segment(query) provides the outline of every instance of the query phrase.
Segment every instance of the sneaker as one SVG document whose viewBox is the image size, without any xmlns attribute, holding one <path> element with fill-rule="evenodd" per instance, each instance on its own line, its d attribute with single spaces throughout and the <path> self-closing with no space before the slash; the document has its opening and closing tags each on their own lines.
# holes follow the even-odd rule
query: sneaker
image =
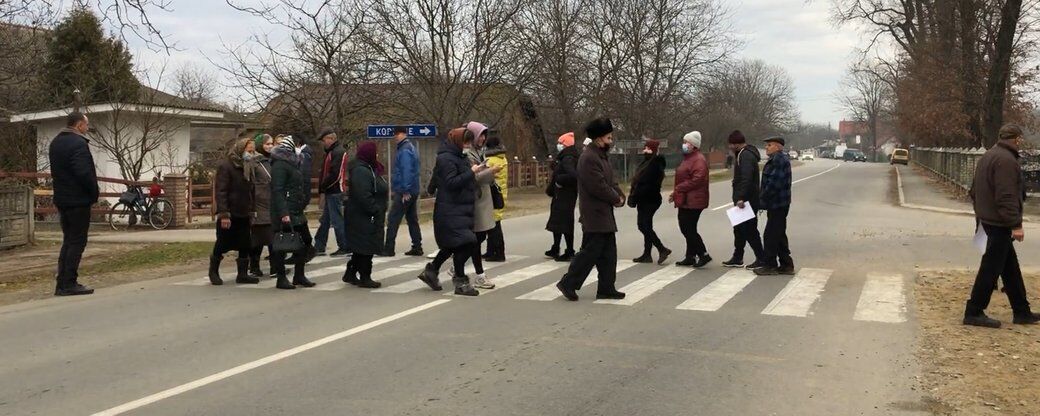
<svg viewBox="0 0 1040 416">
<path fill-rule="evenodd" d="M 765 266 L 767 267 L 761 267 L 753 269 L 749 268 L 748 270 L 753 270 L 754 274 L 761 276 L 771 276 L 780 275 L 779 270 L 775 267 L 771 267 Z"/>
<path fill-rule="evenodd" d="M 574 290 L 571 290 L 564 287 L 561 281 L 556 284 L 556 288 L 559 290 L 566 300 L 571 301 L 577 301 L 579 300 L 578 296 Z"/>
<path fill-rule="evenodd" d="M 555 261 L 560 262 L 568 262 L 572 261 L 575 255 L 574 251 L 570 250 L 568 250 L 561 255 L 555 258 Z"/>
<path fill-rule="evenodd" d="M 997 320 L 991 318 L 982 313 L 978 315 L 967 315 L 964 317 L 962 322 L 964 325 L 975 326 L 990 328 L 1001 328 L 1001 322 Z"/>
<path fill-rule="evenodd" d="M 596 298 L 597 300 L 604 299 L 617 300 L 621 300 L 625 298 L 625 293 L 621 292 L 615 290 L 614 292 L 606 293 L 597 293 Z"/>
<path fill-rule="evenodd" d="M 674 263 L 678 266 L 688 267 L 692 267 L 696 265 L 697 261 L 695 258 L 687 258 Z"/>
<path fill-rule="evenodd" d="M 334 252 L 328 255 L 331 257 L 341 257 L 346 256 L 349 252 L 346 250 L 341 248 Z"/>
<path fill-rule="evenodd" d="M 76 284 L 75 286 L 68 288 L 57 288 L 55 291 L 55 296 L 70 296 L 89 295 L 94 293 L 94 290 L 80 284 Z"/>
<path fill-rule="evenodd" d="M 724 267 L 733 268 L 740 268 L 745 267 L 745 265 L 742 259 L 734 258 L 730 259 L 721 263 Z"/>
<path fill-rule="evenodd" d="M 659 258 L 657 264 L 660 265 L 664 265 L 667 259 L 672 252 L 669 248 L 663 248 L 659 250 Z"/>
<path fill-rule="evenodd" d="M 698 260 L 694 265 L 695 268 L 701 268 L 713 261 L 713 260 L 710 255 L 706 254 L 700 256 L 698 256 Z"/>
<path fill-rule="evenodd" d="M 765 264 L 767 263 L 760 260 L 757 260 L 751 264 L 746 266 L 746 269 L 750 270 L 754 270 L 765 267 L 770 267 Z"/>
<path fill-rule="evenodd" d="M 1031 312 L 1027 314 L 1015 314 L 1013 318 L 1013 323 L 1017 325 L 1032 325 L 1040 323 L 1040 315 Z"/>
<path fill-rule="evenodd" d="M 495 284 L 491 280 L 486 274 L 477 274 L 474 282 L 473 286 L 479 289 L 485 289 L 489 290 L 495 288 Z"/>
<path fill-rule="evenodd" d="M 421 247 L 414 247 L 408 251 L 404 253 L 404 255 L 409 256 L 422 256 L 424 255 L 423 251 Z"/>
<path fill-rule="evenodd" d="M 632 260 L 635 263 L 652 263 L 653 261 L 652 257 L 648 254 L 645 254 Z"/>
</svg>

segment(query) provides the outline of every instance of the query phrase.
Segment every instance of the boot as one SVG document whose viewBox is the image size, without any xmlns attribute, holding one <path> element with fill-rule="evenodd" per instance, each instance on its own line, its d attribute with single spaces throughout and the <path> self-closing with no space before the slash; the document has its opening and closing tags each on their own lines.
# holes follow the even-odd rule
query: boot
<svg viewBox="0 0 1040 416">
<path fill-rule="evenodd" d="M 260 258 L 258 257 L 250 256 L 249 261 L 248 274 L 255 278 L 261 278 L 265 276 L 265 274 L 260 268 Z"/>
<path fill-rule="evenodd" d="M 468 296 L 478 296 L 479 292 L 470 284 L 468 276 L 464 275 L 459 276 L 452 274 L 452 282 L 455 287 L 454 291 L 455 295 Z"/>
<path fill-rule="evenodd" d="M 652 263 L 653 261 L 652 257 L 651 256 L 648 252 L 644 252 L 642 255 L 632 260 L 635 263 Z"/>
<path fill-rule="evenodd" d="M 210 281 L 212 285 L 222 285 L 223 283 L 219 273 L 219 268 L 223 257 L 218 255 L 212 255 L 210 258 L 208 276 Z"/>
<path fill-rule="evenodd" d="M 695 268 L 701 268 L 708 264 L 713 260 L 710 255 L 706 253 L 699 256 L 697 261 L 694 265 Z"/>
<path fill-rule="evenodd" d="M 381 287 L 381 283 L 376 281 L 372 280 L 371 276 L 372 270 L 370 264 L 361 266 L 360 274 L 360 278 L 358 286 L 364 288 L 375 289 Z"/>
<path fill-rule="evenodd" d="M 671 250 L 662 245 L 658 247 L 659 254 L 659 258 L 657 264 L 660 265 L 664 265 L 669 256 L 673 253 Z"/>
<path fill-rule="evenodd" d="M 561 262 L 568 262 L 572 261 L 575 255 L 575 253 L 573 249 L 567 249 L 563 254 L 555 258 L 556 261 Z"/>
<path fill-rule="evenodd" d="M 964 325 L 975 326 L 990 328 L 1000 328 L 1001 322 L 997 320 L 991 318 L 987 316 L 983 313 L 968 315 L 967 313 L 964 317 L 962 322 Z"/>
<path fill-rule="evenodd" d="M 1030 312 L 1024 313 L 1015 313 L 1013 317 L 1013 323 L 1017 325 L 1032 325 L 1040 323 L 1040 315 Z"/>
<path fill-rule="evenodd" d="M 305 276 L 304 272 L 305 264 L 297 263 L 294 268 L 294 275 L 292 283 L 294 286 L 313 287 L 317 284 L 312 282 Z"/>
<path fill-rule="evenodd" d="M 347 264 L 346 270 L 342 278 L 343 283 L 344 282 L 358 287 L 359 281 L 358 276 L 358 271 L 355 267 L 353 259 L 351 259 Z"/>
<path fill-rule="evenodd" d="M 249 276 L 248 269 L 250 260 L 247 258 L 237 258 L 236 261 L 237 271 L 236 280 L 236 284 L 259 284 L 259 279 L 255 277 Z"/>
<path fill-rule="evenodd" d="M 286 277 L 284 273 L 279 273 L 276 278 L 277 278 L 276 288 L 281 289 L 291 290 L 297 288 L 293 284 L 289 282 L 288 278 Z"/>
<path fill-rule="evenodd" d="M 545 257 L 547 258 L 556 259 L 560 256 L 558 247 L 552 247 L 544 253 Z"/>
<path fill-rule="evenodd" d="M 418 277 L 422 281 L 428 285 L 433 291 L 441 291 L 442 288 L 439 282 L 439 272 L 434 268 L 432 263 L 428 263 Z"/>
</svg>

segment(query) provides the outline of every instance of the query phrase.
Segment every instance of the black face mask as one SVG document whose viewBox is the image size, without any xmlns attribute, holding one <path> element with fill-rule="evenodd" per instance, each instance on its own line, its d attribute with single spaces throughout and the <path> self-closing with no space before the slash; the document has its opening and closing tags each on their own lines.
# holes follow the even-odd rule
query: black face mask
<svg viewBox="0 0 1040 416">
<path fill-rule="evenodd" d="M 610 151 L 612 147 L 612 143 L 604 143 L 602 148 L 605 152 L 609 152 Z"/>
<path fill-rule="evenodd" d="M 644 160 L 649 160 L 653 158 L 654 154 L 650 153 L 646 154 L 644 154 Z"/>
</svg>

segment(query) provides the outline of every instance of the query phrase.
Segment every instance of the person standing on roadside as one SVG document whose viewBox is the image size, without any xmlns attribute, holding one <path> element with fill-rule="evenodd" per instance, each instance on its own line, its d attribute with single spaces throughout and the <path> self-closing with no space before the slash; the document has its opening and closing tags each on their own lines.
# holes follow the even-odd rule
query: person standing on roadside
<svg viewBox="0 0 1040 416">
<path fill-rule="evenodd" d="M 476 250 L 471 256 L 476 274 L 473 284 L 477 289 L 493 289 L 495 285 L 485 272 L 481 255 L 481 246 L 488 236 L 488 232 L 495 227 L 493 202 L 491 192 L 491 187 L 495 180 L 495 174 L 502 168 L 489 168 L 484 155 L 488 134 L 488 127 L 482 123 L 470 122 L 465 127 L 472 136 L 474 140 L 465 148 L 464 152 L 472 166 L 480 168 L 475 174 L 476 186 L 476 200 L 474 206 L 474 231 L 477 238 Z"/>
<path fill-rule="evenodd" d="M 734 156 L 732 188 L 732 198 L 734 205 L 742 209 L 749 205 L 753 212 L 760 207 L 759 193 L 759 163 L 761 159 L 761 155 L 758 149 L 746 143 L 746 138 L 739 130 L 735 130 L 728 138 L 729 147 Z M 737 225 L 733 227 L 734 237 L 734 252 L 731 259 L 722 263 L 725 267 L 744 267 L 744 260 L 745 246 L 750 246 L 756 257 L 756 261 L 746 267 L 750 269 L 756 269 L 763 266 L 762 260 L 764 253 L 761 237 L 758 230 L 758 221 L 756 217 Z"/>
<path fill-rule="evenodd" d="M 48 153 L 53 184 L 53 202 L 58 211 L 63 238 L 59 256 L 56 280 L 55 296 L 89 295 L 95 291 L 78 282 L 80 261 L 87 244 L 91 217 L 91 207 L 98 202 L 100 193 L 96 173 L 96 169 L 86 135 L 89 130 L 89 119 L 81 112 L 72 112 L 66 118 L 66 127 L 59 132 L 49 145 Z"/>
<path fill-rule="evenodd" d="M 593 140 L 580 155 L 578 163 L 579 220 L 582 224 L 583 236 L 581 247 L 571 263 L 567 272 L 556 286 L 568 301 L 578 301 L 576 291 L 580 289 L 593 268 L 597 269 L 599 276 L 596 299 L 623 299 L 626 295 L 615 288 L 617 257 L 617 249 L 615 236 L 617 228 L 613 209 L 625 206 L 625 196 L 615 180 L 613 169 L 608 157 L 609 151 L 613 144 L 613 127 L 610 119 L 604 117 L 591 120 L 586 127 L 586 135 Z"/>
<path fill-rule="evenodd" d="M 504 203 L 508 203 L 508 161 L 506 157 L 506 149 L 497 133 L 492 131 L 486 145 L 485 155 L 488 167 L 492 169 L 498 169 L 495 174 L 494 181 L 500 192 Z M 495 227 L 488 232 L 488 238 L 487 251 L 484 255 L 484 261 L 491 262 L 506 262 L 504 236 L 501 222 L 504 217 L 505 208 L 494 210 Z"/>
<path fill-rule="evenodd" d="M 272 237 L 270 208 L 271 192 L 271 172 L 270 155 L 275 143 L 271 136 L 266 134 L 259 134 L 253 138 L 256 154 L 250 162 L 253 166 L 250 170 L 252 174 L 249 179 L 254 185 L 254 195 L 255 213 L 250 230 L 252 246 L 249 258 L 249 275 L 258 278 L 266 276 L 260 268 L 260 262 L 264 246 L 268 247 L 269 253 Z M 272 265 L 271 276 L 275 275 Z"/>
<path fill-rule="evenodd" d="M 963 324 L 968 325 L 996 328 L 1001 327 L 1001 322 L 986 315 L 984 311 L 988 306 L 998 278 L 1003 278 L 1005 292 L 1013 309 L 1013 324 L 1035 324 L 1040 322 L 1040 316 L 1032 312 L 1029 304 L 1016 250 L 1013 243 L 1024 241 L 1025 235 L 1023 227 L 1023 203 L 1025 196 L 1025 188 L 1019 152 L 1024 141 L 1022 128 L 1013 124 L 1008 124 L 999 129 L 999 141 L 983 155 L 977 164 L 974 178 L 969 194 L 973 201 L 977 227 L 981 227 L 987 237 L 986 248 L 964 313 Z"/>
<path fill-rule="evenodd" d="M 706 158 L 700 151 L 702 138 L 698 131 L 687 133 L 683 138 L 682 148 L 683 160 L 677 169 L 675 175 L 675 184 L 673 192 L 669 195 L 669 201 L 674 203 L 678 211 L 678 217 L 679 227 L 686 241 L 686 253 L 684 259 L 675 264 L 681 266 L 691 266 L 697 268 L 703 267 L 712 261 L 704 242 L 698 231 L 698 223 L 703 210 L 709 206 L 709 172 Z"/>
<path fill-rule="evenodd" d="M 578 178 L 577 167 L 580 151 L 575 145 L 575 139 L 573 131 L 559 137 L 557 147 L 558 153 L 550 182 L 545 192 L 552 198 L 550 206 L 550 215 L 545 229 L 553 234 L 553 243 L 550 249 L 545 252 L 545 256 L 563 262 L 568 262 L 572 260 L 575 254 L 574 247 L 574 212 L 577 204 L 578 194 Z M 566 242 L 566 250 L 561 254 L 561 238 Z"/>
<path fill-rule="evenodd" d="M 249 254 L 251 250 L 251 237 L 250 233 L 251 221 L 255 214 L 254 193 L 254 184 L 247 179 L 246 164 L 252 156 L 248 150 L 253 141 L 247 137 L 234 141 L 225 159 L 220 164 L 214 177 L 213 191 L 217 222 L 216 227 L 216 238 L 209 262 L 208 276 L 212 285 L 223 285 L 219 269 L 224 254 L 233 250 L 238 251 L 237 264 L 236 284 L 258 284 L 260 279 L 248 275 Z"/>
<path fill-rule="evenodd" d="M 343 202 L 341 198 L 340 180 L 340 170 L 346 151 L 339 141 L 336 133 L 330 130 L 326 130 L 321 133 L 319 139 L 324 146 L 325 155 L 319 181 L 319 193 L 323 195 L 322 215 L 319 220 L 319 226 L 314 236 L 316 255 L 325 255 L 328 238 L 331 228 L 335 236 L 338 249 L 329 255 L 333 257 L 345 256 L 348 252 L 344 224 Z"/>
<path fill-rule="evenodd" d="M 795 266 L 791 256 L 787 234 L 787 218 L 789 214 L 792 196 L 792 178 L 791 165 L 788 154 L 784 151 L 785 141 L 782 137 L 775 136 L 766 139 L 765 143 L 768 160 L 762 172 L 760 200 L 761 204 L 760 209 L 767 212 L 767 222 L 764 233 L 764 254 L 762 267 L 755 270 L 756 275 L 795 275 Z"/>
<path fill-rule="evenodd" d="M 407 129 L 399 126 L 395 131 L 394 142 L 397 147 L 396 157 L 392 166 L 391 204 L 386 234 L 386 239 L 382 252 L 383 256 L 391 257 L 395 255 L 396 239 L 402 218 L 406 219 L 411 241 L 411 249 L 403 254 L 410 256 L 423 256 L 422 235 L 418 217 L 420 186 L 420 164 L 415 145 L 407 138 Z"/>
<path fill-rule="evenodd" d="M 372 279 L 373 257 L 383 250 L 385 220 L 388 202 L 389 187 L 382 176 L 385 169 L 382 163 L 378 161 L 376 142 L 366 141 L 358 145 L 355 159 L 350 161 L 349 183 L 348 190 L 349 196 L 346 203 L 346 226 L 351 232 L 347 234 L 347 240 L 353 254 L 348 262 L 346 271 L 343 277 L 344 282 L 363 288 L 378 288 L 382 285 Z"/>
<path fill-rule="evenodd" d="M 447 259 L 453 258 L 453 273 L 452 278 L 456 295 L 475 296 L 480 294 L 470 283 L 469 279 L 465 274 L 465 265 L 468 257 L 477 252 L 477 237 L 473 230 L 474 220 L 474 205 L 476 201 L 476 173 L 484 169 L 478 165 L 471 165 L 463 151 L 473 139 L 472 133 L 463 128 L 457 128 L 450 131 L 446 140 L 441 143 L 433 173 L 436 186 L 436 196 L 433 214 L 434 234 L 438 249 L 436 256 L 424 269 L 418 278 L 435 291 L 442 290 L 439 278 L 440 268 Z"/>
<path fill-rule="evenodd" d="M 285 136 L 277 147 L 272 150 L 272 177 L 271 220 L 276 231 L 291 231 L 299 234 L 304 246 L 293 254 L 294 258 L 302 260 L 294 263 L 294 274 L 292 282 L 287 279 L 286 252 L 276 252 L 271 255 L 277 279 L 276 287 L 280 289 L 294 289 L 298 286 L 311 287 L 316 285 L 305 276 L 305 270 L 307 253 L 313 250 L 312 241 L 305 213 L 305 209 L 309 202 L 309 195 L 303 173 L 300 169 L 300 158 L 296 152 L 294 140 L 291 136 Z"/>
<path fill-rule="evenodd" d="M 665 169 L 666 163 L 663 157 L 658 154 L 660 141 L 647 138 L 643 152 L 644 159 L 637 169 L 632 179 L 628 205 L 637 209 L 637 226 L 644 238 L 644 252 L 632 261 L 636 263 L 649 263 L 654 262 L 651 253 L 653 248 L 657 248 L 659 255 L 658 265 L 663 265 L 672 251 L 665 246 L 653 228 L 653 217 L 662 204 L 661 188 L 665 175 Z"/>
</svg>

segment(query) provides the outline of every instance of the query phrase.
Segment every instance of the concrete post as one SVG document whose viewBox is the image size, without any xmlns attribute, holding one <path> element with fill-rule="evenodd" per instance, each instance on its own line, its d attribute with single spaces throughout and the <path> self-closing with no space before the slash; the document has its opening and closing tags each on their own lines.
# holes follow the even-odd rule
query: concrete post
<svg viewBox="0 0 1040 416">
<path fill-rule="evenodd" d="M 167 196 L 174 208 L 174 215 L 170 227 L 177 228 L 181 228 L 185 226 L 187 222 L 188 212 L 188 176 L 181 174 L 167 174 L 164 178 L 164 188 Z"/>
</svg>

